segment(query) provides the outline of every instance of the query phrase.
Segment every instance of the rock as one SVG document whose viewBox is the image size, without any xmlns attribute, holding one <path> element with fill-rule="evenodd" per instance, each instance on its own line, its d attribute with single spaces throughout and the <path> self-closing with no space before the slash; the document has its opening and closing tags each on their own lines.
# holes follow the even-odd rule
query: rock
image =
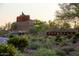
<svg viewBox="0 0 79 59">
<path fill-rule="evenodd" d="M 0 43 L 6 44 L 8 39 L 9 38 L 4 37 L 0 37 Z"/>
</svg>

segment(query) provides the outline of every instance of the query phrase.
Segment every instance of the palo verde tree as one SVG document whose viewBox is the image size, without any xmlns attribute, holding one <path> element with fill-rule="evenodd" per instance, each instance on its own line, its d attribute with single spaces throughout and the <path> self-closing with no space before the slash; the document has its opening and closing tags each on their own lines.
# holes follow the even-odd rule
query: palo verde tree
<svg viewBox="0 0 79 59">
<path fill-rule="evenodd" d="M 73 21 L 75 23 L 75 27 L 74 28 L 76 27 L 78 21 L 79 15 L 79 3 L 62 3 L 64 4 L 59 4 L 60 8 L 60 10 L 56 12 L 56 19 L 59 20 L 63 20 L 64 22 L 68 21 L 66 22 Z"/>
</svg>

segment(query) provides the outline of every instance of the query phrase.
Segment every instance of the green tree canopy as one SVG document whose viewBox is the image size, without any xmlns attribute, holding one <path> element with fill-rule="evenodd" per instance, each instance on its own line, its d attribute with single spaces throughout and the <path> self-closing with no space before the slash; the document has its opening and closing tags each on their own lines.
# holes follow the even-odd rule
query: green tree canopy
<svg viewBox="0 0 79 59">
<path fill-rule="evenodd" d="M 59 4 L 60 8 L 60 10 L 56 11 L 56 20 L 64 20 L 65 23 L 66 21 L 69 22 L 73 21 L 75 25 L 75 28 L 79 21 L 78 18 L 79 20 L 79 3 L 62 3 L 64 4 Z"/>
</svg>

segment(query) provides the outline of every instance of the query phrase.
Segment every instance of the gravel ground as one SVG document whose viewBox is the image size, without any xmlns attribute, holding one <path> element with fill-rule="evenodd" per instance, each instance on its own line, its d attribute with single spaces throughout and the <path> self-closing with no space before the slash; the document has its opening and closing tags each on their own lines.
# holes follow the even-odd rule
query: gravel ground
<svg viewBox="0 0 79 59">
<path fill-rule="evenodd" d="M 0 43 L 2 43 L 6 44 L 8 39 L 9 38 L 4 37 L 0 37 Z"/>
</svg>

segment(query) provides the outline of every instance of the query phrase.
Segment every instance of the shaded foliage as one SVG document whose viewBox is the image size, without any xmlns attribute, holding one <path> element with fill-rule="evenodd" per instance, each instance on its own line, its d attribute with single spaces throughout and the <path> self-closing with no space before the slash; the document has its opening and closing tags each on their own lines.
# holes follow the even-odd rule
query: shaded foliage
<svg viewBox="0 0 79 59">
<path fill-rule="evenodd" d="M 16 54 L 16 48 L 12 45 L 6 45 L 0 44 L 0 56 L 11 56 Z"/>
<path fill-rule="evenodd" d="M 26 39 L 22 37 L 16 36 L 12 36 L 14 37 L 10 37 L 8 41 L 8 44 L 12 44 L 13 45 L 17 48 L 21 50 L 23 50 L 25 46 L 26 47 L 28 44 L 27 39 Z"/>
</svg>

